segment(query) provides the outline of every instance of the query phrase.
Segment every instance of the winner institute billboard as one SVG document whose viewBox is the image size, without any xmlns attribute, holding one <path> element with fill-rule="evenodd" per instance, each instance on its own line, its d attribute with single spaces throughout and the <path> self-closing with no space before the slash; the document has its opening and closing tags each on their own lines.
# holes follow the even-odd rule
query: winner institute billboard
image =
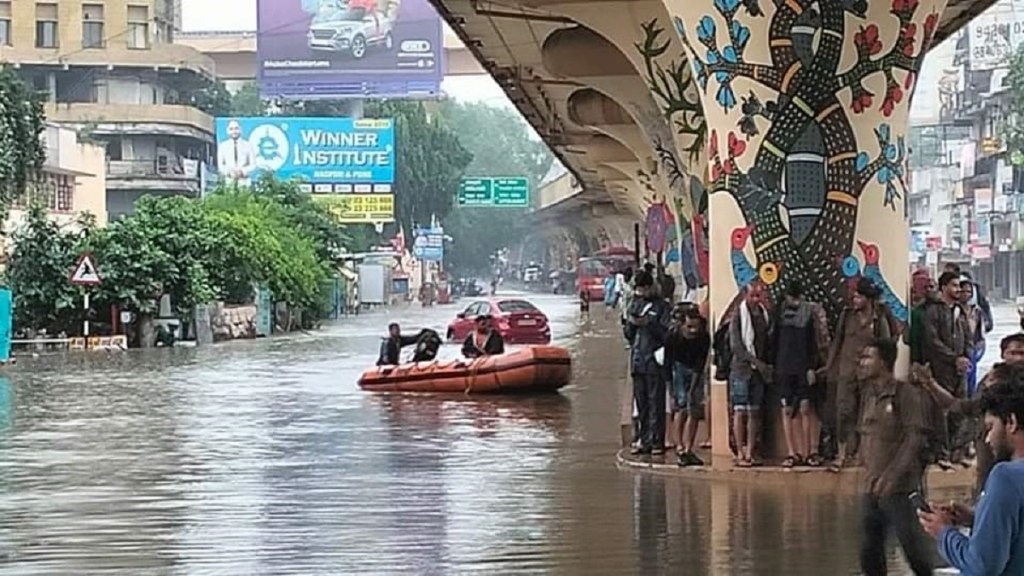
<svg viewBox="0 0 1024 576">
<path fill-rule="evenodd" d="M 392 119 L 313 118 L 300 117 L 216 118 L 218 177 L 241 186 L 247 186 L 262 173 L 273 173 L 277 178 L 297 180 L 302 189 L 330 206 L 332 212 L 341 222 L 393 222 L 394 210 L 393 186 L 395 167 L 394 123 Z"/>
<path fill-rule="evenodd" d="M 438 94 L 443 76 L 443 41 L 441 19 L 427 0 L 258 0 L 257 55 L 260 92 L 265 97 L 304 98 L 340 98 L 430 96 Z"/>
</svg>

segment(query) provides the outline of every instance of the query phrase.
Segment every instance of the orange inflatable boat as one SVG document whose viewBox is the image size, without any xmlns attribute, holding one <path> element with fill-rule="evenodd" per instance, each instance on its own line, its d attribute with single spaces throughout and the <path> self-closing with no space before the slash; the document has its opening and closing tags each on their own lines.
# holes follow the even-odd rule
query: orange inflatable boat
<svg viewBox="0 0 1024 576">
<path fill-rule="evenodd" d="M 566 349 L 550 346 L 533 346 L 498 355 L 471 360 L 456 360 L 425 362 L 379 367 L 364 371 L 357 384 L 364 390 L 378 392 L 423 392 L 481 394 L 554 391 L 568 384 L 571 376 L 571 359 Z"/>
</svg>

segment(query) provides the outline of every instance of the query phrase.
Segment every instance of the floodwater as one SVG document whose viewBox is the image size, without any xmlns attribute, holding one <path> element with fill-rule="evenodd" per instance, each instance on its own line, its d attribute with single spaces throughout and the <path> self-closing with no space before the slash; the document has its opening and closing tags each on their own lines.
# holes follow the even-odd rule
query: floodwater
<svg viewBox="0 0 1024 576">
<path fill-rule="evenodd" d="M 853 497 L 718 485 L 617 470 L 613 458 L 619 442 L 618 405 L 625 355 L 619 331 L 595 305 L 591 324 L 581 327 L 572 298 L 530 296 L 552 318 L 556 342 L 571 347 L 576 358 L 574 384 L 557 395 L 512 398 L 376 396 L 360 392 L 355 383 L 360 371 L 374 361 L 387 320 L 441 329 L 458 309 L 454 306 L 366 314 L 312 333 L 204 348 L 24 358 L 0 380 L 0 571 L 4 574 L 765 574 L 809 575 L 857 573 L 857 506 Z M 1011 331 L 1017 315 L 1005 309 L 1002 330 Z"/>
</svg>

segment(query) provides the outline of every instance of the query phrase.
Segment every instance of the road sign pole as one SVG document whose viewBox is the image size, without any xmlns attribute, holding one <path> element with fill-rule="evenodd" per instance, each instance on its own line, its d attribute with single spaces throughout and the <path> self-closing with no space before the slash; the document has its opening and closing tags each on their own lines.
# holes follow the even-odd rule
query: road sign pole
<svg viewBox="0 0 1024 576">
<path fill-rule="evenodd" d="M 88 317 L 90 306 L 90 295 L 87 290 L 84 295 L 83 304 L 85 315 L 83 326 L 84 346 L 87 350 L 88 346 L 90 328 Z"/>
</svg>

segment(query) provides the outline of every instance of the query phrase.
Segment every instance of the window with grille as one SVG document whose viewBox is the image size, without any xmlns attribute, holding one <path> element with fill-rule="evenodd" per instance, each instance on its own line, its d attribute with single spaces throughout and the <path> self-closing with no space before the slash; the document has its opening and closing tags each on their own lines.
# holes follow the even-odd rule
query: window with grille
<svg viewBox="0 0 1024 576">
<path fill-rule="evenodd" d="M 49 206 L 50 210 L 60 212 L 72 212 L 74 205 L 73 201 L 74 191 L 74 179 L 66 175 L 51 175 L 49 179 L 51 183 L 50 188 L 50 199 Z"/>
<path fill-rule="evenodd" d="M 58 21 L 57 4 L 53 3 L 36 3 L 36 48 L 54 48 L 58 47 Z"/>
</svg>

